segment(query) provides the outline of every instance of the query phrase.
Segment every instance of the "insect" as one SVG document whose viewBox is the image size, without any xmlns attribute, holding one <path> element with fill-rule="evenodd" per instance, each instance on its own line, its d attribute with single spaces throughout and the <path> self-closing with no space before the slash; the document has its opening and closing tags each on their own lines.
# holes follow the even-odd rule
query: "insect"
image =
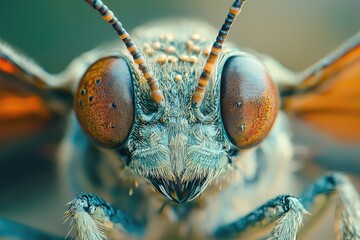
<svg viewBox="0 0 360 240">
<path fill-rule="evenodd" d="M 173 29 L 173 21 L 161 26 L 143 26 L 130 35 L 101 1 L 88 1 L 88 3 L 102 14 L 103 18 L 111 24 L 127 47 L 119 50 L 118 45 L 94 50 L 82 56 L 71 64 L 68 71 L 59 76 L 50 75 L 18 55 L 7 46 L 1 44 L 1 81 L 6 94 L 1 100 L 14 102 L 1 112 L 6 117 L 25 115 L 31 127 L 23 127 L 28 131 L 35 129 L 52 120 L 68 114 L 67 99 L 72 98 L 74 111 L 70 115 L 68 122 L 69 129 L 59 150 L 64 179 L 79 195 L 71 201 L 66 216 L 71 224 L 71 228 L 78 239 L 159 238 L 168 238 L 174 235 L 184 238 L 249 238 L 268 237 L 274 239 L 295 239 L 311 219 L 331 198 L 338 198 L 337 235 L 339 239 L 359 239 L 359 197 L 349 180 L 341 174 L 329 174 L 319 179 L 298 196 L 291 195 L 285 185 L 291 182 L 292 146 L 287 126 L 287 114 L 292 114 L 310 124 L 320 126 L 334 136 L 346 139 L 356 138 L 360 130 L 354 123 L 350 132 L 345 129 L 357 116 L 343 114 L 336 124 L 331 124 L 320 114 L 328 111 L 337 113 L 349 109 L 357 114 L 359 106 L 345 97 L 359 98 L 358 88 L 349 90 L 348 85 L 355 86 L 359 78 L 358 68 L 360 39 L 359 34 L 348 41 L 345 45 L 302 75 L 294 75 L 269 57 L 243 52 L 225 40 L 245 1 L 236 0 L 230 8 L 229 13 L 218 35 L 208 26 L 198 22 L 189 32 L 188 25 Z M 219 191 L 217 197 L 213 196 L 213 191 Z M 36 239 L 43 233 L 34 233 Z M 311 211 L 312 217 L 304 218 Z"/>
</svg>

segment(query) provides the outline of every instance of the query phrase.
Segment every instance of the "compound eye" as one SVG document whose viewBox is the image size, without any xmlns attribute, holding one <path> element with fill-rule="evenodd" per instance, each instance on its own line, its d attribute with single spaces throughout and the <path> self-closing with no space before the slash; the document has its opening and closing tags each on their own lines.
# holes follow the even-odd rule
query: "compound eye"
<svg viewBox="0 0 360 240">
<path fill-rule="evenodd" d="M 134 97 L 132 81 L 130 70 L 128 65 L 124 59 L 113 57 L 109 57 L 99 60 L 89 67 L 79 83 L 74 102 L 74 109 L 81 126 L 88 136 L 97 143 L 104 147 L 115 148 L 122 146 L 126 141 L 130 133 L 134 119 Z"/>
<path fill-rule="evenodd" d="M 221 114 L 224 127 L 229 140 L 237 147 L 241 149 L 245 148 L 249 148 L 259 143 L 269 132 L 273 124 L 279 108 L 279 98 L 277 89 L 265 68 L 258 60 L 251 56 L 235 56 L 229 58 L 225 63 L 222 74 L 221 85 Z"/>
</svg>

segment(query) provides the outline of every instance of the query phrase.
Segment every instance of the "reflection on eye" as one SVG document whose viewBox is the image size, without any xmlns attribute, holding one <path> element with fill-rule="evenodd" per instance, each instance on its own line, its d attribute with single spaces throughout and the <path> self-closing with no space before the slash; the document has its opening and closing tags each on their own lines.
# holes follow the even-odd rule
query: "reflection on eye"
<svg viewBox="0 0 360 240">
<path fill-rule="evenodd" d="M 221 112 L 223 124 L 227 135 L 230 141 L 238 148 L 248 148 L 255 145 L 265 138 L 272 126 L 278 111 L 279 105 L 279 97 L 276 87 L 262 64 L 253 57 L 249 56 L 235 56 L 229 58 L 226 62 L 222 73 L 221 86 Z"/>
<path fill-rule="evenodd" d="M 102 59 L 90 66 L 79 84 L 77 92 L 74 101 L 75 112 L 82 127 L 89 137 L 97 143 L 103 146 L 111 148 L 116 148 L 122 146 L 126 141 L 130 133 L 134 118 L 134 102 L 132 81 L 130 71 L 126 61 L 120 58 L 111 57 Z"/>
</svg>

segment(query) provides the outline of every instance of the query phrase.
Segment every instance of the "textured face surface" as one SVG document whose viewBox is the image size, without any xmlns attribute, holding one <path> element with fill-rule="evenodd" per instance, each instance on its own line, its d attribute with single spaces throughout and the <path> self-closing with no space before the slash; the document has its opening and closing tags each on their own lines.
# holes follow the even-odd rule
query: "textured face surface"
<svg viewBox="0 0 360 240">
<path fill-rule="evenodd" d="M 108 81 L 119 82 L 117 86 L 106 89 L 99 102 L 109 102 L 97 110 L 100 114 L 89 113 L 91 116 L 86 122 L 104 118 L 103 112 L 111 114 L 117 113 L 114 119 L 106 118 L 114 122 L 121 116 L 126 116 L 130 112 L 134 118 L 130 126 L 125 129 L 120 128 L 124 121 L 120 121 L 110 129 L 113 135 L 107 134 L 109 126 L 103 132 L 103 121 L 97 121 L 94 125 L 96 131 L 87 134 L 103 144 L 103 138 L 97 139 L 97 135 L 104 136 L 111 140 L 105 143 L 110 147 L 119 148 L 118 154 L 128 156 L 126 164 L 132 171 L 148 180 L 164 197 L 177 202 L 190 201 L 203 192 L 209 184 L 220 176 L 225 177 L 231 174 L 236 166 L 232 163 L 243 149 L 253 147 L 266 137 L 272 126 L 278 110 L 278 97 L 276 89 L 265 67 L 252 56 L 238 50 L 230 44 L 223 45 L 221 53 L 210 50 L 217 33 L 209 26 L 199 22 L 170 21 L 166 24 L 152 23 L 135 30 L 132 36 L 146 63 L 146 73 L 141 69 L 128 51 L 121 51 L 116 61 L 130 70 L 126 74 L 115 75 Z M 202 103 L 194 105 L 194 92 L 198 87 L 199 77 L 210 64 L 212 72 L 206 75 L 210 76 Z M 161 107 L 154 97 L 149 78 L 145 79 L 146 75 L 154 75 L 162 96 Z M 84 76 L 82 81 L 99 82 L 94 88 L 99 88 L 101 82 L 97 77 L 89 76 L 92 66 Z M 123 91 L 134 98 L 120 105 L 115 101 Z M 81 92 L 87 89 L 80 83 L 78 91 L 79 99 L 75 104 L 85 103 Z M 104 74 L 118 71 L 117 66 L 104 69 Z M 121 111 L 115 112 L 114 106 L 122 106 Z M 209 55 L 218 55 L 218 60 L 209 58 Z M 116 140 L 119 133 L 127 137 Z M 131 79 L 133 84 L 129 83 L 123 79 Z M 134 90 L 125 88 L 132 85 Z M 131 49 L 136 49 L 132 42 Z M 97 94 L 91 101 L 98 98 Z M 83 112 L 89 114 L 85 108 Z M 190 31 L 189 25 L 193 26 Z"/>
<path fill-rule="evenodd" d="M 166 104 L 164 114 L 160 116 L 155 116 L 156 106 L 149 93 L 149 87 L 139 73 L 136 66 L 132 65 L 133 69 L 133 76 L 136 104 L 136 116 L 132 132 L 128 142 L 127 147 L 132 156 L 129 166 L 137 173 L 148 178 L 152 181 L 176 182 L 178 184 L 197 181 L 200 186 L 197 192 L 203 191 L 211 180 L 227 168 L 228 164 L 227 154 L 224 149 L 229 149 L 229 145 L 224 135 L 220 120 L 219 97 L 220 81 L 217 68 L 212 75 L 202 108 L 202 112 L 206 115 L 211 113 L 211 118 L 206 123 L 195 118 L 191 105 L 191 97 L 208 55 L 211 44 L 216 35 L 215 31 L 210 33 L 203 31 L 211 28 L 200 25 L 198 31 L 190 32 L 186 30 L 189 26 L 169 23 L 169 27 L 155 29 L 144 27 L 135 31 L 135 36 L 139 37 L 137 33 L 141 33 L 140 39 L 133 39 L 143 51 L 147 63 L 159 79 L 160 87 L 164 93 Z"/>
</svg>

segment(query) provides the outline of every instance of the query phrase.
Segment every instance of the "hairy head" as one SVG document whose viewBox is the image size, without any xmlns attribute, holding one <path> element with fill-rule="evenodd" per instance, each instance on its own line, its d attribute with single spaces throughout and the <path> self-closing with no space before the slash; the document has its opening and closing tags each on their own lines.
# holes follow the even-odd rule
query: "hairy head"
<svg viewBox="0 0 360 240">
<path fill-rule="evenodd" d="M 190 201 L 200 194 L 213 180 L 231 167 L 233 152 L 256 145 L 265 137 L 271 128 L 278 110 L 278 95 L 276 89 L 264 67 L 253 57 L 224 44 L 234 19 L 239 13 L 244 1 L 236 0 L 230 8 L 228 15 L 214 42 L 215 33 L 206 25 L 197 22 L 184 24 L 174 21 L 153 27 L 152 23 L 134 32 L 136 45 L 119 22 L 101 1 L 89 1 L 114 28 L 127 47 L 109 66 L 104 65 L 105 60 L 101 60 L 91 66 L 80 82 L 74 104 L 80 123 L 92 140 L 106 147 L 114 148 L 129 155 L 128 166 L 136 173 L 148 179 L 161 194 L 171 200 L 179 202 Z M 189 30 L 189 24 L 194 27 Z"/>
</svg>

